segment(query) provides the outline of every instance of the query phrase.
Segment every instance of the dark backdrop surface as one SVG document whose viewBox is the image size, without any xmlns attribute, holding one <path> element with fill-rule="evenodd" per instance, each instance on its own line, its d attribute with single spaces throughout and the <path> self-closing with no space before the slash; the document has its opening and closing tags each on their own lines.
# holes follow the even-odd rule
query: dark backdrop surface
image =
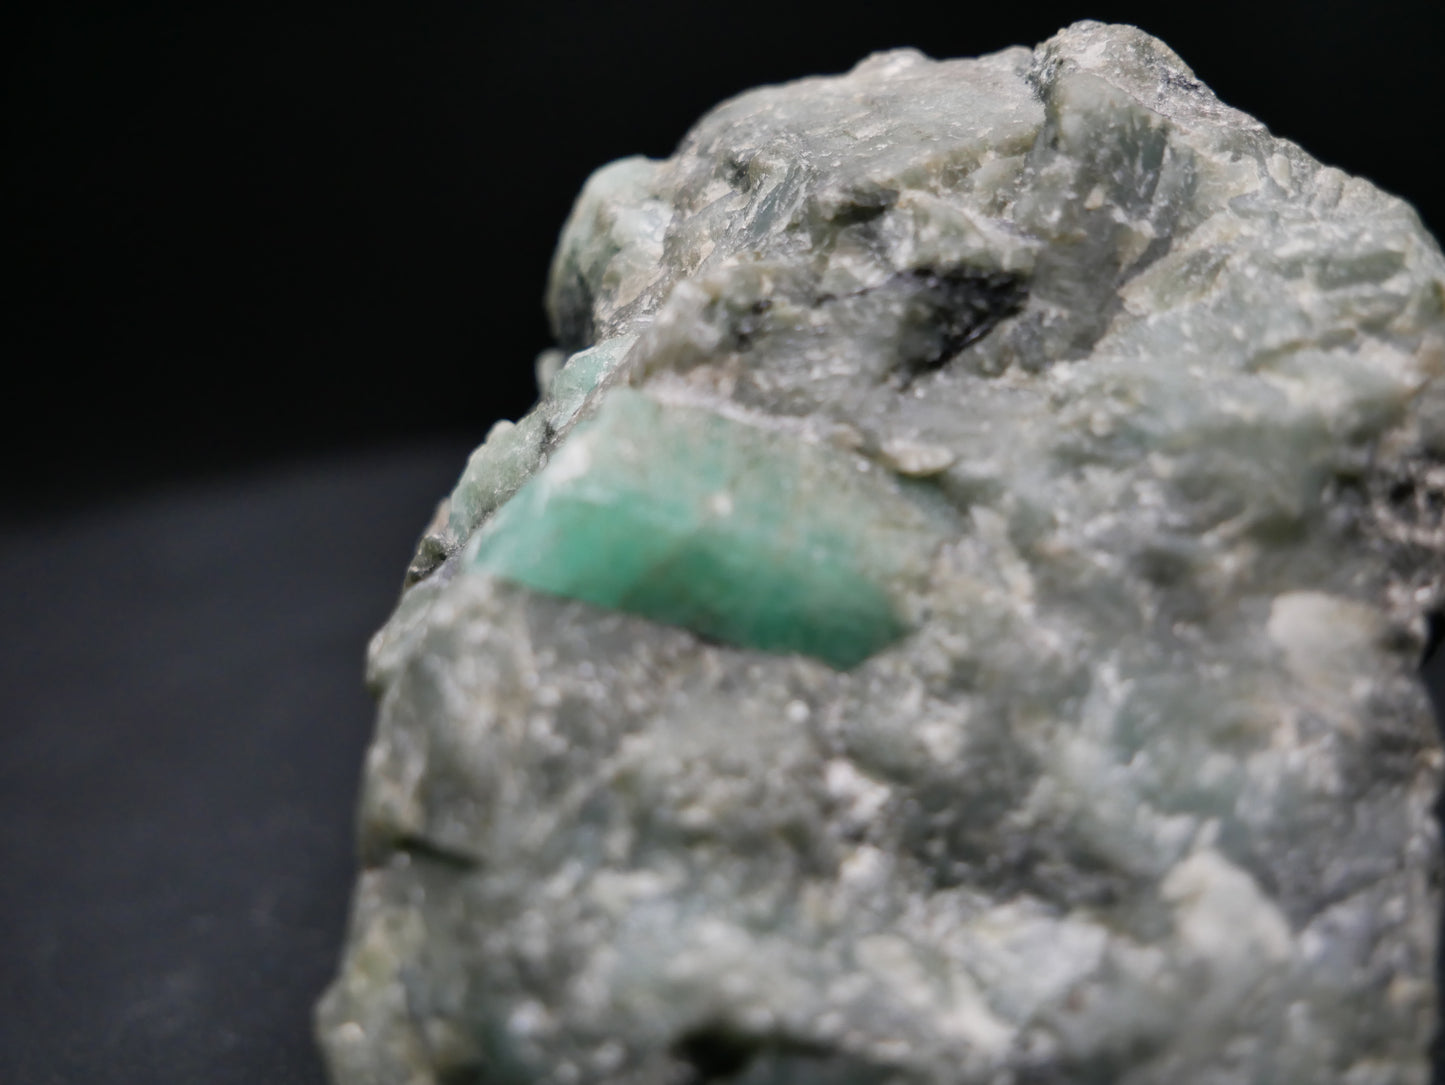
<svg viewBox="0 0 1445 1085">
<path fill-rule="evenodd" d="M 492 419 L 522 413 L 532 399 L 531 357 L 550 342 L 540 302 L 551 247 L 576 192 L 593 167 L 627 153 L 664 156 L 707 107 L 754 84 L 847 68 L 869 51 L 910 43 L 936 56 L 968 55 L 1040 40 L 1078 16 L 1133 22 L 1166 39 L 1219 94 L 1317 155 L 1412 200 L 1435 231 L 1445 231 L 1441 143 L 1445 6 L 1398 1 L 955 5 L 816 3 L 466 5 L 252 0 L 249 4 L 24 2 L 0 15 L 4 88 L 0 250 L 19 277 L 0 294 L 0 350 L 10 376 L 0 550 L 0 1082 L 117 1085 L 183 1082 L 320 1085 L 308 1011 L 336 962 L 351 877 L 351 813 L 372 710 L 359 684 L 363 646 L 392 603 L 415 535 Z"/>
<path fill-rule="evenodd" d="M 0 726 L 0 1081 L 10 1085 L 319 1085 L 322 1073 L 310 1037 L 310 1008 L 336 963 L 352 874 L 352 814 L 372 708 L 360 682 L 363 645 L 391 607 L 419 522 L 429 514 L 432 494 L 449 485 L 464 447 L 438 442 L 383 454 L 325 458 L 305 466 L 177 489 L 0 534 L 0 685 L 5 697 Z"/>
</svg>

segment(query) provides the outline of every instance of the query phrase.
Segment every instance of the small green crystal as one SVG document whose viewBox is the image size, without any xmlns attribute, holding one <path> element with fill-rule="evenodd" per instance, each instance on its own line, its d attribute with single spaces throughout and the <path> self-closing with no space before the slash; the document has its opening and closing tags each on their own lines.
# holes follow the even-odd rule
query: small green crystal
<svg viewBox="0 0 1445 1085">
<path fill-rule="evenodd" d="M 895 598 L 900 585 L 926 562 L 936 537 L 926 512 L 883 472 L 850 454 L 693 408 L 662 406 L 641 393 L 618 389 L 603 402 L 595 419 L 579 427 L 555 458 L 503 507 L 476 538 L 472 567 L 533 589 L 678 625 L 722 641 L 769 651 L 806 653 L 839 668 L 849 668 L 906 633 Z"/>
<path fill-rule="evenodd" d="M 577 414 L 588 397 L 621 362 L 637 339 L 635 334 L 613 338 L 570 356 L 548 384 L 547 417 L 553 428 L 559 430 Z"/>
<path fill-rule="evenodd" d="M 464 539 L 493 511 L 511 497 L 535 470 L 540 460 L 545 432 L 545 420 L 534 411 L 516 424 L 501 420 L 491 428 L 483 444 L 473 452 L 449 500 L 449 529 L 457 539 Z"/>
<path fill-rule="evenodd" d="M 554 434 L 564 430 L 581 409 L 588 397 L 620 363 L 637 337 L 633 335 L 615 337 L 571 355 L 546 384 L 542 410 L 530 413 L 517 423 L 502 421 L 493 426 L 484 443 L 473 452 L 449 500 L 448 527 L 454 545 L 465 540 L 496 509 L 507 501 L 538 468 L 549 431 Z"/>
</svg>

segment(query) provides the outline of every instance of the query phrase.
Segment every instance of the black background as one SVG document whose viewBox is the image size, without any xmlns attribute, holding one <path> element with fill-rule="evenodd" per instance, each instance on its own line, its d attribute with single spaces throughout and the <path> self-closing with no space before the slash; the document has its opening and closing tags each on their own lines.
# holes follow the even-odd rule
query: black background
<svg viewBox="0 0 1445 1085">
<path fill-rule="evenodd" d="M 871 50 L 911 43 L 936 56 L 969 55 L 1042 39 L 1079 16 L 1137 23 L 1168 41 L 1220 95 L 1325 160 L 1411 199 L 1435 231 L 1445 230 L 1445 186 L 1440 185 L 1445 5 L 1390 0 L 1063 4 L 687 2 L 622 5 L 568 0 L 526 4 L 358 2 L 52 4 L 9 17 L 4 185 L 5 246 L 20 276 L 6 294 L 9 367 L 30 377 L 33 391 L 10 396 L 10 414 L 44 423 L 14 453 L 12 507 L 67 504 L 176 477 L 437 433 L 480 435 L 493 417 L 519 415 L 532 399 L 530 359 L 549 342 L 540 302 L 551 249 L 576 191 L 592 168 L 627 153 L 666 156 L 695 117 L 723 98 L 758 83 L 845 69 Z"/>
<path fill-rule="evenodd" d="M 1132 22 L 1166 39 L 1220 95 L 1318 156 L 1412 200 L 1435 232 L 1445 231 L 1441 133 L 1445 117 L 1445 5 L 1389 2 L 929 5 L 904 3 L 546 4 L 28 3 L 0 14 L 5 86 L 0 248 L 14 273 L 1 295 L 6 454 L 0 557 L 0 1083 L 320 1082 L 307 1015 L 336 958 L 350 877 L 350 814 L 371 712 L 358 678 L 364 640 L 388 612 L 414 536 L 492 419 L 519 415 L 532 399 L 531 357 L 549 341 L 540 299 L 556 233 L 588 172 L 621 154 L 666 155 L 695 117 L 726 96 L 758 83 L 845 69 L 871 50 L 910 43 L 935 56 L 969 55 L 1042 39 L 1078 16 Z"/>
</svg>

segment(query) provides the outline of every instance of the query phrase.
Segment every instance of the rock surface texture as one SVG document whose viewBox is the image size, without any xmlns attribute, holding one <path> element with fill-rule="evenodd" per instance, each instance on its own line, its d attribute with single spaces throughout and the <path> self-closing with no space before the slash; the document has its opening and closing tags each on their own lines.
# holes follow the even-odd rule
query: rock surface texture
<svg viewBox="0 0 1445 1085">
<path fill-rule="evenodd" d="M 907 49 L 871 56 L 846 75 L 748 91 L 704 116 L 669 160 L 624 159 L 590 178 L 561 237 L 547 299 L 561 349 L 538 360 L 543 396 L 528 417 L 493 429 L 423 541 L 395 615 L 372 643 L 368 676 L 381 701 L 360 811 L 363 865 L 342 969 L 318 1009 L 319 1034 L 337 1085 L 1425 1085 L 1436 1012 L 1440 744 L 1416 671 L 1445 562 L 1445 260 L 1408 205 L 1317 161 L 1217 99 L 1164 44 L 1133 28 L 1079 23 L 1036 48 L 939 63 Z"/>
</svg>

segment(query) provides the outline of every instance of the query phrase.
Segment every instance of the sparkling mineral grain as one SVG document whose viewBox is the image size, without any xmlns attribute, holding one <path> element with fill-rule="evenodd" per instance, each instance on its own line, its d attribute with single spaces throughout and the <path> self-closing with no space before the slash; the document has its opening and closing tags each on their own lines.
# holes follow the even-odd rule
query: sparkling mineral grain
<svg viewBox="0 0 1445 1085">
<path fill-rule="evenodd" d="M 1164 44 L 1131 27 L 1079 23 L 1038 47 L 940 63 L 908 49 L 870 56 L 848 74 L 749 91 L 705 115 L 669 160 L 623 159 L 590 178 L 560 238 L 547 299 L 560 349 L 539 359 L 539 405 L 487 436 L 421 546 L 396 613 L 372 643 L 368 673 L 381 705 L 361 806 L 362 869 L 344 959 L 317 1017 L 332 1078 L 349 1085 L 1425 1085 L 1436 1009 L 1439 742 L 1415 671 L 1445 565 L 1445 260 L 1408 205 L 1313 158 L 1217 99 Z"/>
</svg>

